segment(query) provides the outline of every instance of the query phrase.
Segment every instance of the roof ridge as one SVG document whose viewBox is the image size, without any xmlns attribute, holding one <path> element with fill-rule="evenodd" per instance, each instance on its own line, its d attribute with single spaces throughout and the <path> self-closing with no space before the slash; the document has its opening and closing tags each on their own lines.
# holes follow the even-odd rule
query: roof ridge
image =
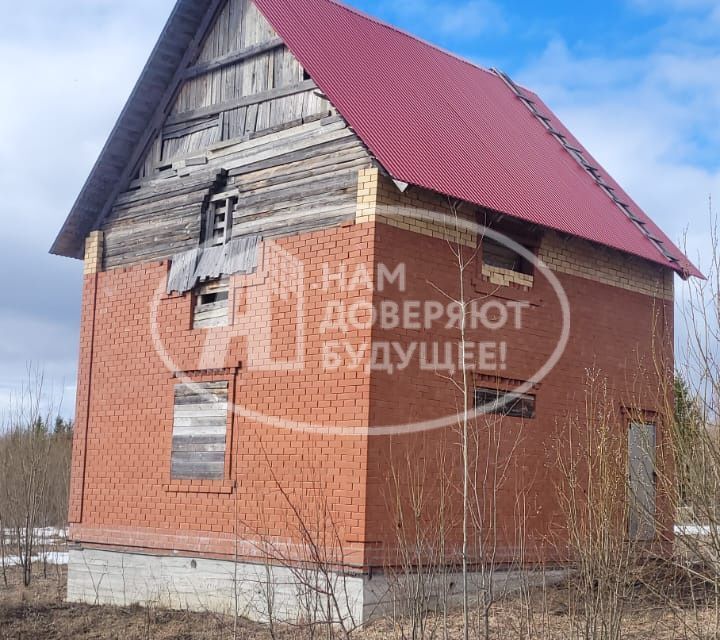
<svg viewBox="0 0 720 640">
<path fill-rule="evenodd" d="M 399 27 L 367 13 L 340 0 L 324 0 L 327 2 L 334 4 L 340 8 L 372 22 L 385 28 L 392 30 L 405 37 L 418 42 L 462 63 L 469 65 L 473 68 L 484 72 L 494 77 L 495 75 L 492 70 L 469 60 L 439 45 L 433 43 L 423 38 L 417 36 Z"/>
</svg>

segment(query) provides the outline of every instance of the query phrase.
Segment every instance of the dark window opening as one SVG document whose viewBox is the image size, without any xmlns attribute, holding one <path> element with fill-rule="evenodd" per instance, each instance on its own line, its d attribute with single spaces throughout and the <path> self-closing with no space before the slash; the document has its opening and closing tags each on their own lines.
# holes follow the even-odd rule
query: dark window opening
<svg viewBox="0 0 720 640">
<path fill-rule="evenodd" d="M 303 69 L 303 81 L 306 81 L 311 80 L 311 76 L 310 75 L 306 69 Z"/>
<path fill-rule="evenodd" d="M 483 263 L 489 266 L 508 270 L 523 274 L 529 275 L 533 275 L 533 265 L 524 257 L 511 248 L 500 243 L 488 237 L 482 238 L 482 253 Z"/>
<path fill-rule="evenodd" d="M 504 243 L 501 239 L 507 239 L 521 246 L 531 254 L 535 254 L 540 242 L 541 233 L 538 228 L 528 223 L 512 219 L 506 216 L 490 212 L 479 212 L 478 217 L 478 222 L 493 232 L 499 234 L 499 238 L 491 237 L 489 233 L 479 236 L 479 264 L 489 267 L 530 276 L 534 274 L 534 266 L 532 262 Z"/>
<path fill-rule="evenodd" d="M 225 198 L 211 202 L 206 215 L 203 234 L 203 242 L 206 247 L 222 246 L 228 242 L 231 237 L 232 219 L 237 203 L 237 198 Z"/>
<path fill-rule="evenodd" d="M 531 419 L 535 417 L 535 395 L 523 394 L 488 388 L 475 388 L 475 408 L 482 409 L 481 413 L 523 418 L 527 419 Z"/>
<path fill-rule="evenodd" d="M 199 305 L 201 306 L 209 304 L 212 304 L 228 300 L 229 296 L 229 291 L 220 292 L 201 294 L 199 297 Z"/>
</svg>

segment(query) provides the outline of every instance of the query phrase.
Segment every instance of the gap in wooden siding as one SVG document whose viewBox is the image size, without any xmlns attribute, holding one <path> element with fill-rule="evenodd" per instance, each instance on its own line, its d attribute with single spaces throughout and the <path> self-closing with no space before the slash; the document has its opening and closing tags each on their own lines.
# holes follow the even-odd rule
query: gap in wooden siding
<svg viewBox="0 0 720 640">
<path fill-rule="evenodd" d="M 176 385 L 174 391 L 174 414 L 171 469 L 171 479 L 182 480 L 196 479 L 207 480 L 222 480 L 224 476 L 224 468 L 227 432 L 228 408 L 228 381 Z"/>
<path fill-rule="evenodd" d="M 202 284 L 197 287 L 194 296 L 193 321 L 193 328 L 197 329 L 227 326 L 229 322 L 229 281 L 226 277 L 215 281 Z"/>
</svg>

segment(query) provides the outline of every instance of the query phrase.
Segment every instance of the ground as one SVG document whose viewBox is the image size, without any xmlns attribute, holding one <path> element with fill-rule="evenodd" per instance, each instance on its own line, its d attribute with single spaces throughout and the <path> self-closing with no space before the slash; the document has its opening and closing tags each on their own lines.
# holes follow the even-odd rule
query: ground
<svg viewBox="0 0 720 640">
<path fill-rule="evenodd" d="M 0 577 L 0 640 L 116 640 L 179 640 L 230 639 L 263 640 L 272 637 L 267 627 L 241 620 L 235 626 L 232 619 L 205 613 L 172 612 L 138 607 L 117 608 L 70 604 L 64 602 L 66 568 L 49 565 L 45 576 L 42 565 L 37 565 L 35 578 L 30 588 L 23 588 L 20 572 L 14 568 L 8 571 L 8 586 L 4 585 Z M 550 638 L 558 640 L 578 636 L 571 631 L 573 618 L 568 611 L 568 584 L 544 590 L 537 590 L 527 599 L 516 593 L 498 602 L 490 621 L 493 638 L 505 640 L 511 638 Z M 640 586 L 638 594 L 633 599 L 633 612 L 626 619 L 623 637 L 652 640 L 713 637 L 711 630 L 717 628 L 714 611 L 706 607 L 668 606 L 668 602 L 652 597 L 644 586 Z M 389 621 L 379 621 L 351 636 L 360 640 L 384 640 L 413 637 L 409 621 L 401 627 Z M 446 627 L 440 619 L 426 619 L 425 638 L 462 638 L 460 612 L 453 612 L 448 618 Z M 283 640 L 298 640 L 312 637 L 306 629 L 283 627 L 275 630 L 274 637 Z M 315 638 L 326 638 L 322 630 L 316 630 Z"/>
<path fill-rule="evenodd" d="M 8 572 L 9 586 L 0 585 L 0 640 L 42 640 L 49 639 L 105 640 L 120 638 L 124 640 L 148 639 L 167 640 L 173 639 L 200 640 L 232 637 L 232 621 L 206 614 L 195 614 L 149 610 L 138 607 L 120 608 L 69 604 L 65 602 L 66 567 L 49 566 L 45 577 L 41 567 L 30 588 L 23 588 L 21 574 L 16 568 Z M 252 638 L 256 630 L 249 625 L 242 625 L 248 634 L 242 637 Z"/>
</svg>

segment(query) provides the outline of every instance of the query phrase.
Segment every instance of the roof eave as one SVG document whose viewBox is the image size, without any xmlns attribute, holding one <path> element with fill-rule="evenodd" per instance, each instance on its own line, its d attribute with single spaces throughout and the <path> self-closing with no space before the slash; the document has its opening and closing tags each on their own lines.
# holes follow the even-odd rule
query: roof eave
<svg viewBox="0 0 720 640">
<path fill-rule="evenodd" d="M 161 95 L 167 88 L 183 56 L 184 51 L 196 33 L 197 28 L 212 0 L 178 0 L 160 35 L 140 76 L 113 127 L 93 167 L 50 250 L 51 254 L 82 260 L 84 251 L 83 244 L 84 238 L 94 226 L 95 218 L 106 204 L 110 191 L 103 186 L 119 176 L 123 161 L 128 162 L 143 133 L 143 126 L 138 127 L 136 123 L 145 123 L 152 114 L 152 105 L 154 101 L 150 99 L 155 92 Z"/>
</svg>

